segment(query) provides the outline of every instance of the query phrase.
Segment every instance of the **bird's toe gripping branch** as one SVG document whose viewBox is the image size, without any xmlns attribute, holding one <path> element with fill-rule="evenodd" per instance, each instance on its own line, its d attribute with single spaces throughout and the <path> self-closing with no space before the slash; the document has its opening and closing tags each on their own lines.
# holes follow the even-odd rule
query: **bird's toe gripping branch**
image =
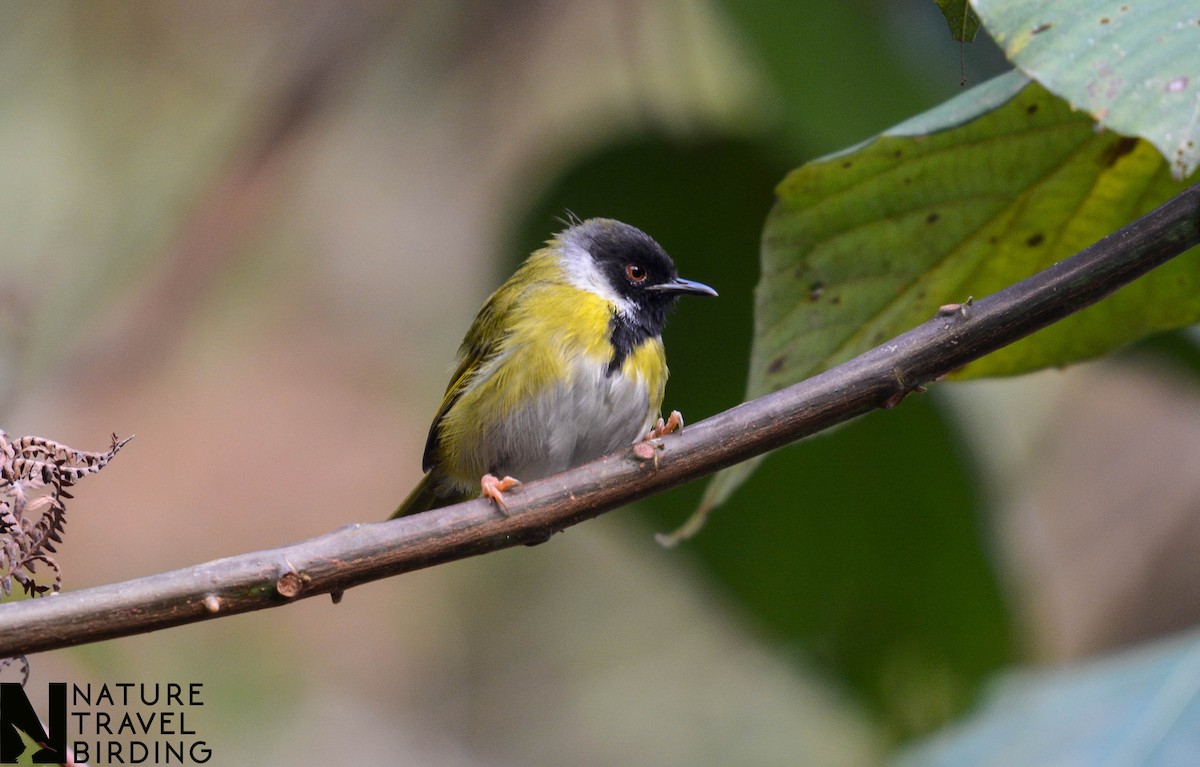
<svg viewBox="0 0 1200 767">
<path fill-rule="evenodd" d="M 683 429 L 684 425 L 684 421 L 681 413 L 677 410 L 673 410 L 665 421 L 660 416 L 655 426 L 647 435 L 644 439 L 646 441 L 660 438 L 666 435 Z"/>
<path fill-rule="evenodd" d="M 515 486 L 519 486 L 523 483 L 510 476 L 499 478 L 489 473 L 483 476 L 480 481 L 481 489 L 481 495 L 494 501 L 501 511 L 507 512 L 507 506 L 503 496 L 504 492 Z"/>
<path fill-rule="evenodd" d="M 657 470 L 659 458 L 658 451 L 662 449 L 662 445 L 655 442 L 664 436 L 677 431 L 682 431 L 684 424 L 683 418 L 679 411 L 673 410 L 666 420 L 660 417 L 654 427 L 641 439 L 634 443 L 632 450 L 634 457 L 642 461 L 653 460 Z"/>
</svg>

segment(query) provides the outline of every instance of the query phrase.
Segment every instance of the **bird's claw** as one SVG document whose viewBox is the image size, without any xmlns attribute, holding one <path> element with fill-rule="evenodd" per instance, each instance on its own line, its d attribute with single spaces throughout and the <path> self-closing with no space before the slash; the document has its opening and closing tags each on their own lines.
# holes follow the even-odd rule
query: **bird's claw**
<svg viewBox="0 0 1200 767">
<path fill-rule="evenodd" d="M 676 431 L 682 431 L 684 425 L 684 421 L 681 413 L 677 410 L 672 410 L 665 422 L 663 418 L 658 418 L 655 427 L 646 435 L 645 440 L 657 439 Z"/>
<path fill-rule="evenodd" d="M 518 480 L 510 476 L 506 476 L 501 479 L 489 473 L 483 476 L 480 481 L 481 489 L 481 495 L 494 501 L 502 512 L 507 512 L 507 505 L 502 494 L 515 486 L 523 484 Z"/>
</svg>

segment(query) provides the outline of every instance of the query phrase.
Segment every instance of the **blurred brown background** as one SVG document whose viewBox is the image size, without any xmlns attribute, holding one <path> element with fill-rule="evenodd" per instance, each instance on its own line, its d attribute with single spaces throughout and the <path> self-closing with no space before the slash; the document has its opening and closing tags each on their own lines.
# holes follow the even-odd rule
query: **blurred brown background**
<svg viewBox="0 0 1200 767">
<path fill-rule="evenodd" d="M 752 15 L 706 2 L 524 2 L 335 2 L 23 4 L 0 9 L 0 424 L 11 434 L 37 434 L 85 449 L 105 448 L 109 432 L 138 435 L 104 473 L 78 486 L 61 555 L 68 590 L 119 581 L 384 518 L 417 480 L 423 439 L 457 344 L 484 296 L 505 277 L 531 230 L 547 237 L 561 208 L 531 214 L 566 168 L 611 143 L 649 134 L 686 148 L 713 138 L 769 144 L 767 182 L 730 194 L 754 200 L 759 221 L 785 168 L 863 139 L 958 89 L 958 49 L 947 43 L 935 57 L 924 41 L 943 32 L 911 3 L 818 3 L 774 21 L 812 78 L 784 80 L 755 39 Z M 829 669 L 818 631 L 814 648 L 779 636 L 731 586 L 714 586 L 693 552 L 659 550 L 650 533 L 683 517 L 640 518 L 626 510 L 571 530 L 540 547 L 505 552 L 353 589 L 339 606 L 322 600 L 32 658 L 34 693 L 48 681 L 203 681 L 206 704 L 193 723 L 215 749 L 214 764 L 390 763 L 431 765 L 860 764 L 875 760 L 884 741 L 874 710 Z M 990 518 L 973 518 L 1014 632 L 972 667 L 979 676 L 1008 661 L 1073 658 L 1194 623 L 1196 464 L 1200 416 L 1194 383 L 1129 360 L 1006 382 L 959 386 L 936 402 L 963 436 L 942 442 L 971 468 Z M 753 240 L 740 252 L 692 253 L 652 229 L 690 277 L 730 287 L 738 335 L 681 338 L 707 319 L 682 311 L 669 341 L 675 374 L 697 389 L 671 388 L 692 420 L 733 403 L 742 385 L 756 257 Z M 942 666 L 900 643 L 876 692 L 901 698 L 919 732 L 971 698 Z M 754 523 L 750 501 L 702 536 Z M 704 365 L 704 343 L 734 348 L 732 365 Z M 696 212 L 682 223 L 703 235 L 723 220 Z M 746 547 L 727 556 L 763 568 L 772 555 Z M 844 512 L 797 501 L 794 516 Z M 799 592 L 816 588 L 786 560 Z M 948 513 L 970 519 L 970 502 Z M 622 212 L 571 208 L 585 216 Z"/>
</svg>

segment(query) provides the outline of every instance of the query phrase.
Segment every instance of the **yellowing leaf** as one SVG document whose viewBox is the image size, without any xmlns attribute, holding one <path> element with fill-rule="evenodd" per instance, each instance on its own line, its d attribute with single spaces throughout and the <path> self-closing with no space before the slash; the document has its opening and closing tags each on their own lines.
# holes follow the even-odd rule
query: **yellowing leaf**
<svg viewBox="0 0 1200 767">
<path fill-rule="evenodd" d="M 1160 155 L 1147 142 L 1095 129 L 1092 119 L 1014 72 L 987 83 L 856 148 L 802 166 L 777 187 L 778 202 L 767 220 L 762 246 L 762 273 L 756 295 L 756 324 L 747 399 L 775 391 L 845 361 L 932 317 L 940 305 L 991 294 L 1081 250 L 1182 190 Z M 1184 326 L 1200 319 L 1200 252 L 1194 250 L 1083 312 L 965 367 L 958 375 L 969 377 L 1015 374 L 1090 358 L 1159 330 Z M 701 507 L 718 505 L 754 467 L 748 463 L 719 474 L 709 487 Z"/>
</svg>

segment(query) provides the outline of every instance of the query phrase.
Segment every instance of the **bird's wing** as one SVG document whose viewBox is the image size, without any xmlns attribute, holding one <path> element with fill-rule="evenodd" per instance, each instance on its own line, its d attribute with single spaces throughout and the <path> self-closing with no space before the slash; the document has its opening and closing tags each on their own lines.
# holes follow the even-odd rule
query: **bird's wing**
<svg viewBox="0 0 1200 767">
<path fill-rule="evenodd" d="M 448 385 L 441 404 L 433 420 L 428 434 L 422 461 L 422 469 L 427 472 L 435 465 L 439 443 L 441 422 L 456 402 L 473 382 L 477 374 L 489 360 L 504 348 L 504 342 L 510 334 L 512 312 L 517 305 L 521 289 L 512 285 L 510 281 L 492 294 L 476 316 L 459 350 L 459 364 Z"/>
</svg>

